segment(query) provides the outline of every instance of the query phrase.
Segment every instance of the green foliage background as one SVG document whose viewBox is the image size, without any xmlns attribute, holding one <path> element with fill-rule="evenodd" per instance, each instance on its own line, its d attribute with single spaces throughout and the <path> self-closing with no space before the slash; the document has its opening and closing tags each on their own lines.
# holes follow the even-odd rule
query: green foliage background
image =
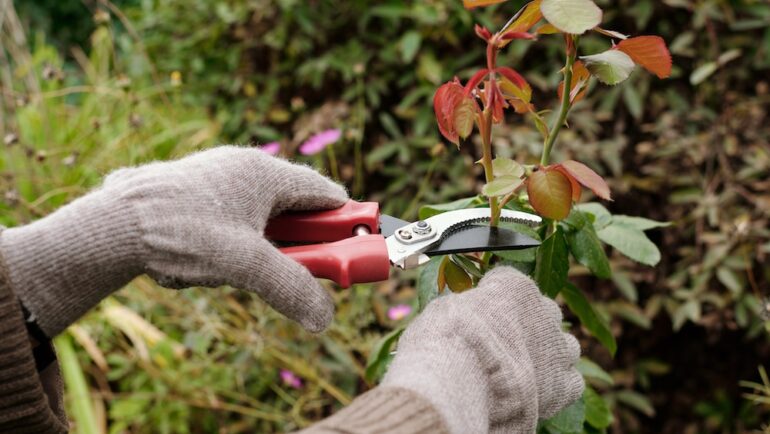
<svg viewBox="0 0 770 434">
<path fill-rule="evenodd" d="M 221 142 L 254 143 L 282 140 L 285 154 L 337 174 L 357 198 L 381 201 L 385 213 L 415 219 L 421 206 L 475 195 L 483 184 L 477 143 L 471 141 L 458 150 L 440 143 L 430 102 L 436 87 L 456 74 L 465 79 L 483 60 L 483 51 L 471 28 L 476 21 L 497 29 L 524 2 L 516 0 L 470 13 L 458 1 L 136 0 L 119 2 L 70 0 L 3 3 L 1 132 L 6 144 L 0 156 L 0 223 L 15 226 L 43 216 L 94 186 L 110 169 L 160 158 L 170 158 Z M 644 267 L 610 250 L 612 281 L 597 280 L 579 265 L 569 272 L 588 301 L 618 342 L 614 358 L 568 314 L 588 358 L 580 364 L 594 391 L 586 394 L 586 415 L 612 432 L 760 432 L 770 424 L 768 401 L 744 399 L 740 380 L 762 383 L 757 366 L 770 360 L 766 306 L 770 290 L 770 127 L 767 122 L 770 105 L 770 4 L 748 0 L 621 0 L 598 2 L 605 11 L 604 27 L 635 35 L 660 34 L 666 39 L 674 56 L 674 77 L 664 81 L 636 72 L 627 84 L 612 88 L 594 86 L 586 101 L 576 107 L 551 160 L 582 160 L 608 178 L 616 201 L 603 204 L 613 212 L 674 223 L 648 232 L 663 254 L 658 268 Z M 390 282 L 333 291 L 339 309 L 332 328 L 322 336 L 310 336 L 249 295 L 231 289 L 167 291 L 140 277 L 74 326 L 57 344 L 77 373 L 67 380 L 92 392 L 89 397 L 69 389 L 68 404 L 78 432 L 267 432 L 297 429 L 325 417 L 371 385 L 378 372 L 366 372 L 367 358 L 383 353 L 380 339 L 407 323 L 387 320 L 386 308 L 400 302 L 419 306 L 417 273 L 397 273 Z M 558 41 L 544 37 L 536 44 L 513 42 L 498 62 L 519 69 L 533 85 L 538 107 L 553 107 L 561 57 Z M 496 154 L 532 164 L 539 156 L 540 138 L 525 120 L 511 115 L 508 126 L 495 136 Z M 343 127 L 346 139 L 315 158 L 295 155 L 296 146 L 314 130 Z M 278 379 L 279 369 L 291 369 L 304 379 L 303 389 L 291 389 Z M 555 420 L 542 429 L 569 433 L 569 420 Z M 583 47 L 606 49 L 601 39 L 588 36 Z M 561 297 L 567 305 L 583 301 Z M 178 71 L 181 85 L 170 78 Z"/>
</svg>

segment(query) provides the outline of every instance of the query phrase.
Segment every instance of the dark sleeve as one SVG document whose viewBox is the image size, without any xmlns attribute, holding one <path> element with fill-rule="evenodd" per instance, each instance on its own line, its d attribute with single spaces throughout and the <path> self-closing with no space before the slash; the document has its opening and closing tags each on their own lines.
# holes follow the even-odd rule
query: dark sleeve
<svg viewBox="0 0 770 434">
<path fill-rule="evenodd" d="M 67 421 L 61 407 L 61 383 L 57 364 L 53 363 L 44 370 L 42 375 L 38 373 L 21 306 L 17 298 L 8 284 L 5 262 L 0 251 L 0 433 L 67 433 Z"/>
<path fill-rule="evenodd" d="M 297 434 L 415 434 L 420 433 L 443 434 L 448 433 L 445 423 L 438 411 L 426 400 L 412 391 L 397 387 L 384 387 L 380 386 L 358 397 L 349 405 L 333 415 L 302 431 Z"/>
</svg>

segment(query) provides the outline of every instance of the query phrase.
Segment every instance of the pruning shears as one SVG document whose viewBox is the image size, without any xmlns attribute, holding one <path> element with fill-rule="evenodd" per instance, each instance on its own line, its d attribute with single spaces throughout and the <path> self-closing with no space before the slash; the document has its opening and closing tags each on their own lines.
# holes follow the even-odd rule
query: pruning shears
<svg viewBox="0 0 770 434">
<path fill-rule="evenodd" d="M 487 226 L 491 215 L 490 208 L 477 208 L 449 211 L 415 222 L 410 222 L 380 213 L 379 204 L 375 202 L 359 202 L 351 200 L 338 209 L 321 211 L 285 213 L 270 220 L 265 231 L 266 238 L 279 243 L 304 244 L 280 248 L 281 252 L 308 268 L 315 277 L 330 279 L 345 288 L 355 283 L 375 282 L 389 279 L 390 267 L 409 269 L 425 264 L 433 256 L 460 253 L 523 249 L 538 246 L 540 241 L 508 228 Z M 500 222 L 511 222 L 533 226 L 540 225 L 541 217 L 524 212 L 502 209 Z"/>
</svg>

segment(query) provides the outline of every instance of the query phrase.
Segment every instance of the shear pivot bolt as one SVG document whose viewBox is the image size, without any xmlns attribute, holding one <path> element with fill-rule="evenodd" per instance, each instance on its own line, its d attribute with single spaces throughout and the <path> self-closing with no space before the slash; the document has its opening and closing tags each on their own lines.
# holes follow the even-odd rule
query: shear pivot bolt
<svg viewBox="0 0 770 434">
<path fill-rule="evenodd" d="M 412 234 L 410 230 L 405 229 L 399 231 L 399 234 L 403 239 L 408 240 L 412 238 Z"/>
<path fill-rule="evenodd" d="M 414 231 L 416 234 L 423 235 L 430 233 L 431 229 L 430 225 L 425 221 L 420 220 L 422 221 L 419 221 L 415 224 Z"/>
</svg>

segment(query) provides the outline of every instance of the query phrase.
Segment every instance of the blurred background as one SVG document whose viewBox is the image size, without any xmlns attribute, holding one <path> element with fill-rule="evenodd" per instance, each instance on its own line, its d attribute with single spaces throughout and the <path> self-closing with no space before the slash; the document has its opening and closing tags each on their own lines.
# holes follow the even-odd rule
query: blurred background
<svg viewBox="0 0 770 434">
<path fill-rule="evenodd" d="M 270 146 L 284 155 L 313 165 L 345 183 L 355 198 L 381 201 L 385 213 L 414 219 L 421 205 L 442 203 L 476 194 L 482 184 L 478 144 L 470 141 L 458 149 L 439 140 L 431 101 L 436 87 L 456 75 L 465 79 L 484 62 L 483 44 L 473 33 L 474 22 L 497 30 L 525 1 L 513 0 L 494 7 L 466 11 L 459 0 L 383 1 L 347 0 L 0 0 L 0 147 L 0 225 L 20 225 L 39 218 L 92 188 L 113 168 L 177 156 L 220 143 Z M 620 87 L 595 86 L 571 114 L 570 128 L 562 133 L 551 160 L 573 158 L 587 163 L 609 179 L 615 201 L 604 204 L 613 212 L 673 222 L 650 233 L 663 255 L 658 267 L 648 268 L 612 254 L 613 280 L 595 280 L 577 266 L 572 273 L 619 341 L 615 358 L 577 328 L 585 354 L 605 370 L 591 380 L 614 414 L 610 433 L 725 433 L 770 432 L 770 383 L 762 365 L 770 367 L 770 49 L 770 4 L 763 0 L 596 0 L 605 11 L 604 27 L 633 35 L 663 35 L 674 57 L 674 75 L 665 81 L 638 71 Z M 388 282 L 333 291 L 339 310 L 328 333 L 312 337 L 249 295 L 231 289 L 168 291 L 141 277 L 106 301 L 56 341 L 67 376 L 67 403 L 76 433 L 210 433 L 277 432 L 301 428 L 332 413 L 374 384 L 365 369 L 382 338 L 417 314 L 415 274 L 400 273 Z M 533 85 L 536 106 L 553 108 L 563 55 L 557 37 L 541 37 L 537 43 L 517 41 L 501 53 L 499 63 L 517 68 Z M 493 139 L 497 154 L 533 164 L 540 154 L 540 137 L 527 120 L 512 113 Z M 343 137 L 333 145 L 298 150 L 311 135 L 330 129 L 340 129 Z M 606 48 L 606 41 L 587 35 L 582 45 L 588 53 Z"/>
</svg>

